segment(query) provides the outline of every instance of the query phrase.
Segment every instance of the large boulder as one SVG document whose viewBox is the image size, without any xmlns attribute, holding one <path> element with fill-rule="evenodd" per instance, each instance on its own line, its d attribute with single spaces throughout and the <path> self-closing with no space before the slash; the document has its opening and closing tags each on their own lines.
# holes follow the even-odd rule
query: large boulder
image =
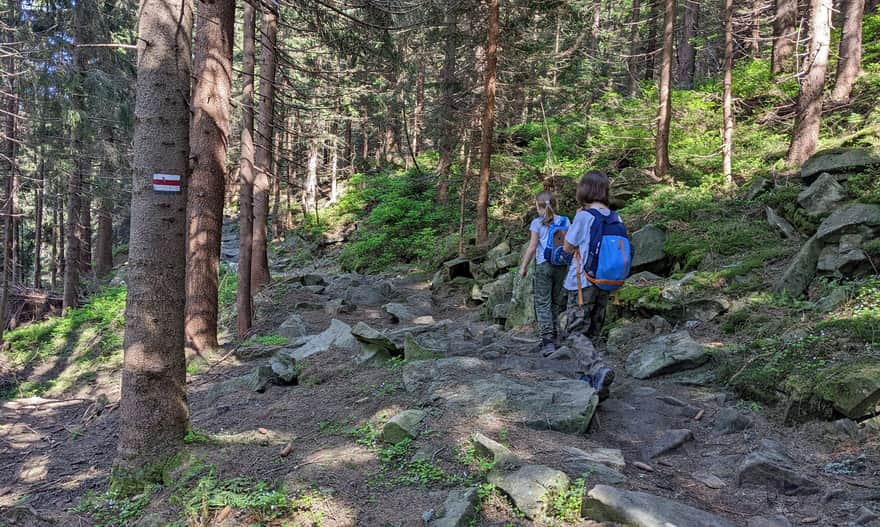
<svg viewBox="0 0 880 527">
<path fill-rule="evenodd" d="M 797 201 L 800 206 L 805 209 L 808 215 L 814 217 L 820 216 L 828 213 L 835 209 L 838 205 L 846 199 L 846 192 L 842 185 L 838 183 L 835 177 L 827 173 L 822 173 L 811 185 L 799 193 Z"/>
<path fill-rule="evenodd" d="M 781 444 L 773 440 L 763 439 L 759 448 L 746 456 L 739 465 L 736 475 L 736 482 L 738 486 L 758 486 L 774 488 L 787 495 L 805 495 L 818 493 L 819 486 L 812 480 L 796 470 L 794 460 L 790 457 Z"/>
<path fill-rule="evenodd" d="M 535 315 L 533 295 L 534 266 L 530 264 L 526 277 L 520 277 L 518 273 L 512 273 L 513 277 L 513 285 L 511 299 L 509 306 L 506 311 L 507 315 L 505 326 L 507 329 L 511 329 L 535 323 L 536 319 Z"/>
<path fill-rule="evenodd" d="M 646 191 L 650 186 L 656 182 L 650 170 L 633 167 L 627 167 L 622 169 L 618 175 L 611 178 L 610 184 L 611 206 L 616 209 L 621 208 L 626 205 L 628 201 Z"/>
<path fill-rule="evenodd" d="M 509 303 L 513 297 L 515 279 L 513 273 L 507 273 L 497 280 L 479 287 L 478 299 L 483 302 L 484 318 L 493 319 L 496 307 L 501 304 Z"/>
<path fill-rule="evenodd" d="M 628 356 L 625 363 L 625 369 L 633 378 L 644 379 L 688 369 L 696 368 L 707 362 L 709 358 L 708 352 L 706 348 L 694 340 L 686 329 L 672 334 L 659 336 L 642 345 L 639 349 Z"/>
<path fill-rule="evenodd" d="M 397 414 L 384 424 L 379 438 L 386 443 L 396 444 L 408 438 L 413 439 L 419 435 L 421 424 L 424 420 L 426 416 L 425 411 L 414 409 L 410 409 Z"/>
<path fill-rule="evenodd" d="M 455 489 L 450 491 L 444 503 L 438 511 L 438 518 L 432 523 L 432 527 L 467 527 L 476 516 L 477 506 L 479 502 L 479 496 L 476 487 L 464 489 Z"/>
<path fill-rule="evenodd" d="M 649 224 L 635 232 L 631 235 L 632 257 L 631 271 L 635 272 L 654 269 L 658 266 L 661 266 L 665 258 L 664 247 L 666 239 L 666 233 L 656 226 Z"/>
<path fill-rule="evenodd" d="M 290 340 L 295 340 L 307 335 L 308 331 L 302 316 L 298 314 L 292 314 L 278 327 L 277 332 L 278 334 L 287 338 Z"/>
<path fill-rule="evenodd" d="M 471 357 L 452 357 L 436 360 L 423 360 L 405 364 L 403 370 L 404 386 L 408 392 L 417 394 L 427 401 L 444 400 L 447 404 L 473 416 L 498 410 L 506 411 L 509 418 L 520 420 L 528 426 L 538 429 L 548 429 L 577 434 L 585 433 L 597 405 L 598 398 L 589 386 L 580 381 L 550 374 L 542 380 L 514 378 L 494 372 L 491 363 Z"/>
<path fill-rule="evenodd" d="M 271 362 L 272 369 L 284 382 L 292 382 L 296 372 L 295 361 L 304 359 L 318 353 L 324 352 L 333 347 L 349 351 L 354 351 L 358 350 L 358 344 L 351 333 L 352 328 L 347 324 L 336 319 L 332 319 L 329 328 L 320 334 L 302 337 L 287 347 L 281 349 L 273 358 Z"/>
<path fill-rule="evenodd" d="M 861 171 L 870 166 L 880 164 L 880 160 L 878 160 L 870 151 L 863 149 L 831 149 L 816 153 L 801 166 L 801 177 L 807 185 L 812 183 L 818 175 L 824 172 L 835 174 L 847 174 Z"/>
<path fill-rule="evenodd" d="M 862 237 L 856 234 L 842 235 L 839 243 L 825 246 L 820 254 L 817 265 L 817 269 L 820 273 L 829 274 L 838 277 L 850 277 L 870 273 L 873 269 L 866 253 L 861 249 Z"/>
<path fill-rule="evenodd" d="M 832 243 L 838 241 L 844 234 L 861 234 L 867 239 L 874 237 L 880 230 L 880 204 L 851 203 L 837 209 L 820 224 L 815 236 L 817 240 L 826 243 Z"/>
<path fill-rule="evenodd" d="M 593 520 L 604 522 L 613 522 L 640 527 L 734 527 L 733 523 L 709 513 L 669 499 L 641 492 L 623 490 L 604 485 L 596 485 L 586 496 L 583 503 L 584 516 Z"/>
<path fill-rule="evenodd" d="M 821 245 L 815 235 L 807 240 L 799 251 L 790 262 L 779 281 L 774 286 L 774 291 L 778 293 L 785 291 L 794 296 L 799 296 L 806 290 L 815 275 L 818 262 L 821 251 Z"/>
<path fill-rule="evenodd" d="M 817 384 L 821 385 L 820 391 L 822 398 L 832 403 L 836 410 L 853 419 L 860 419 L 873 413 L 880 400 L 880 360 L 839 365 L 824 375 L 824 380 Z"/>
<path fill-rule="evenodd" d="M 351 334 L 360 344 L 362 353 L 358 360 L 362 364 L 367 362 L 388 360 L 391 356 L 398 356 L 402 354 L 402 347 L 383 332 L 379 331 L 360 320 L 351 330 Z"/>
</svg>

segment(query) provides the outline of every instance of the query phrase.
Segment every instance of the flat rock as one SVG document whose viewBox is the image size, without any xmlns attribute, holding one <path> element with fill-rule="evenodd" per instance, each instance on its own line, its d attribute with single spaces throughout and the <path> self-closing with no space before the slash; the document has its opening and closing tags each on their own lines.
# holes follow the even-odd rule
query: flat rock
<svg viewBox="0 0 880 527">
<path fill-rule="evenodd" d="M 674 429 L 664 431 L 655 441 L 646 454 L 646 459 L 651 459 L 671 453 L 686 443 L 694 439 L 692 431 L 687 429 Z"/>
<path fill-rule="evenodd" d="M 595 521 L 616 522 L 639 527 L 734 527 L 733 523 L 712 514 L 678 502 L 647 493 L 623 490 L 604 485 L 596 485 L 588 494 L 583 503 L 584 516 Z"/>
<path fill-rule="evenodd" d="M 718 295 L 708 296 L 702 298 L 690 299 L 684 304 L 684 315 L 686 319 L 707 322 L 713 320 L 730 309 L 731 304 L 725 297 Z"/>
<path fill-rule="evenodd" d="M 410 335 L 406 335 L 404 341 L 404 359 L 407 361 L 428 360 L 440 358 L 444 356 L 443 352 L 439 350 L 433 350 L 421 345 Z"/>
<path fill-rule="evenodd" d="M 835 210 L 820 225 L 815 236 L 817 240 L 828 243 L 838 241 L 843 234 L 862 234 L 867 239 L 872 238 L 880 226 L 880 204 L 851 203 Z"/>
<path fill-rule="evenodd" d="M 323 309 L 326 314 L 330 316 L 335 316 L 341 313 L 350 313 L 355 312 L 356 306 L 347 300 L 340 298 L 336 298 L 328 301 L 323 305 Z"/>
<path fill-rule="evenodd" d="M 709 357 L 705 347 L 693 340 L 688 332 L 684 330 L 671 334 L 657 337 L 642 345 L 639 349 L 628 356 L 625 363 L 625 369 L 631 376 L 641 380 L 661 375 L 698 367 L 708 361 Z"/>
<path fill-rule="evenodd" d="M 382 310 L 389 315 L 394 323 L 407 322 L 414 320 L 414 319 L 427 314 L 423 309 L 417 308 L 403 303 L 393 302 L 382 305 Z"/>
<path fill-rule="evenodd" d="M 722 435 L 736 433 L 752 426 L 753 422 L 752 418 L 742 413 L 734 408 L 727 407 L 719 411 L 713 422 L 713 431 Z"/>
<path fill-rule="evenodd" d="M 761 441 L 760 448 L 746 456 L 739 465 L 736 476 L 737 486 L 751 485 L 774 488 L 788 495 L 805 495 L 814 494 L 819 491 L 818 485 L 795 469 L 795 463 L 778 442 L 767 439 Z"/>
<path fill-rule="evenodd" d="M 846 199 L 846 192 L 842 185 L 839 184 L 834 176 L 826 172 L 819 175 L 817 179 L 808 187 L 799 193 L 797 200 L 798 204 L 806 211 L 809 216 L 816 217 L 829 213 L 833 210 L 842 202 Z"/>
<path fill-rule="evenodd" d="M 776 230 L 780 232 L 784 238 L 795 239 L 799 236 L 797 231 L 792 224 L 770 207 L 769 206 L 765 208 L 768 224 Z"/>
<path fill-rule="evenodd" d="M 781 279 L 774 286 L 774 291 L 778 293 L 785 291 L 794 296 L 800 296 L 807 288 L 815 275 L 819 257 L 821 250 L 821 245 L 818 241 L 816 235 L 807 240 L 790 262 L 786 268 Z"/>
<path fill-rule="evenodd" d="M 783 515 L 775 515 L 773 516 L 760 516 L 751 518 L 748 520 L 747 527 L 790 527 L 793 525 Z"/>
<path fill-rule="evenodd" d="M 539 520 L 544 518 L 552 505 L 554 497 L 568 489 L 570 479 L 563 472 L 541 465 L 525 465 L 513 471 L 491 471 L 488 476 L 488 481 L 496 486 L 511 498 L 515 506 L 528 518 L 534 520 Z"/>
<path fill-rule="evenodd" d="M 880 517 L 873 511 L 864 506 L 860 506 L 856 511 L 855 516 L 853 523 L 858 526 L 865 526 L 874 524 Z"/>
<path fill-rule="evenodd" d="M 383 305 L 388 301 L 391 291 L 390 285 L 386 282 L 370 283 L 356 286 L 349 289 L 346 293 L 344 299 L 353 304 L 358 305 L 375 307 Z"/>
<path fill-rule="evenodd" d="M 438 511 L 438 518 L 433 521 L 432 527 L 468 527 L 470 523 L 476 516 L 477 506 L 479 499 L 477 488 L 468 488 L 466 489 L 454 489 L 450 491 L 443 505 Z"/>
<path fill-rule="evenodd" d="M 354 351 L 358 349 L 358 343 L 351 334 L 351 326 L 336 319 L 332 319 L 329 328 L 317 335 L 301 337 L 290 347 L 286 347 L 277 352 L 271 362 L 272 369 L 278 377 L 287 382 L 292 382 L 293 378 L 291 374 L 295 373 L 294 362 L 328 350 L 330 346 L 348 351 Z"/>
<path fill-rule="evenodd" d="M 594 448 L 587 451 L 573 447 L 564 447 L 563 450 L 567 455 L 567 459 L 581 459 L 596 463 L 602 464 L 615 469 L 622 470 L 626 467 L 624 456 L 621 450 L 612 448 Z"/>
<path fill-rule="evenodd" d="M 400 355 L 402 350 L 396 343 L 383 332 L 379 331 L 360 320 L 351 330 L 351 334 L 357 341 L 360 345 L 362 353 L 358 360 L 359 363 L 364 364 L 369 362 L 386 360 L 392 356 Z"/>
<path fill-rule="evenodd" d="M 541 380 L 514 379 L 499 373 L 494 373 L 491 363 L 471 357 L 452 357 L 443 359 L 417 361 L 404 364 L 403 379 L 406 390 L 411 393 L 416 392 L 429 401 L 443 400 L 448 404 L 472 414 L 479 414 L 500 410 L 536 429 L 551 429 L 563 432 L 580 434 L 585 433 L 599 400 L 595 393 L 586 383 L 549 373 Z"/>
<path fill-rule="evenodd" d="M 493 462 L 496 467 L 503 468 L 517 467 L 521 464 L 519 460 L 508 448 L 479 432 L 475 432 L 471 439 L 473 445 L 476 453 L 479 457 L 487 460 Z"/>
<path fill-rule="evenodd" d="M 640 271 L 662 261 L 666 257 L 663 249 L 666 238 L 666 233 L 656 226 L 649 224 L 642 228 L 632 234 L 631 239 L 633 257 L 631 268 L 634 271 Z"/>
<path fill-rule="evenodd" d="M 722 479 L 717 476 L 708 472 L 697 472 L 693 474 L 693 478 L 697 481 L 703 483 L 706 487 L 717 490 L 722 488 L 726 485 Z"/>
<path fill-rule="evenodd" d="M 419 433 L 419 428 L 426 415 L 424 411 L 415 409 L 411 409 L 399 413 L 386 422 L 382 429 L 380 437 L 382 441 L 392 444 L 396 444 L 408 438 L 413 439 L 417 437 Z"/>
<path fill-rule="evenodd" d="M 808 185 L 820 174 L 824 172 L 837 173 L 858 172 L 867 167 L 880 163 L 867 149 L 845 149 L 841 148 L 817 152 L 801 166 L 801 177 Z"/>
</svg>

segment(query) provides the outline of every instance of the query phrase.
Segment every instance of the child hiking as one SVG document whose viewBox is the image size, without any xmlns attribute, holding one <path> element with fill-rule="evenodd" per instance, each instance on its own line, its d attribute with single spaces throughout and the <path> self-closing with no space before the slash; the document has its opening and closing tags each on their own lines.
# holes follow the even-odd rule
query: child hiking
<svg viewBox="0 0 880 527">
<path fill-rule="evenodd" d="M 614 376 L 614 371 L 608 367 L 592 343 L 592 339 L 599 335 L 603 325 L 610 291 L 620 287 L 629 272 L 630 250 L 627 235 L 619 216 L 609 208 L 609 178 L 601 171 L 589 171 L 579 181 L 576 194 L 577 202 L 581 206 L 565 236 L 563 250 L 574 256 L 566 276 L 564 286 L 568 293 L 564 330 L 571 347 L 576 350 L 581 379 L 591 384 L 601 400 L 607 398 Z"/>
<path fill-rule="evenodd" d="M 530 242 L 519 270 L 520 277 L 526 277 L 528 267 L 534 259 L 535 266 L 534 279 L 534 306 L 541 339 L 540 352 L 545 356 L 552 354 L 556 350 L 554 341 L 557 335 L 558 317 L 565 308 L 566 298 L 563 287 L 570 258 L 562 253 L 562 242 L 565 230 L 569 228 L 569 218 L 556 214 L 557 200 L 551 192 L 545 191 L 536 196 L 536 206 L 539 216 L 533 219 L 529 228 L 531 233 Z"/>
</svg>

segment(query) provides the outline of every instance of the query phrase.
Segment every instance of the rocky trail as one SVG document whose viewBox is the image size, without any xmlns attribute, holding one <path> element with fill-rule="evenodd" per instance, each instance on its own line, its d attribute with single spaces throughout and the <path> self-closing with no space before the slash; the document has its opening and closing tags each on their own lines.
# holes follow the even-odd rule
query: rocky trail
<svg viewBox="0 0 880 527">
<path fill-rule="evenodd" d="M 259 333 L 283 336 L 287 344 L 271 346 L 250 340 L 189 381 L 192 424 L 200 439 L 190 444 L 196 458 L 224 478 L 246 477 L 282 485 L 288 492 L 311 496 L 310 505 L 293 512 L 295 525 L 561 525 L 563 519 L 573 525 L 706 526 L 880 525 L 880 456 L 863 440 L 869 430 L 848 420 L 789 427 L 711 384 L 710 356 L 718 337 L 699 323 L 674 325 L 658 316 L 614 329 L 600 346 L 618 373 L 610 398 L 599 404 L 591 388 L 574 377 L 574 351 L 564 348 L 547 360 L 533 354 L 535 339 L 481 319 L 483 308 L 467 302 L 486 293 L 456 286 L 454 261 L 431 283 L 417 275 L 367 276 L 319 271 L 276 274 L 274 285 L 259 298 Z M 106 483 L 115 446 L 117 388 L 104 386 L 108 394 L 76 400 L 17 400 L 0 405 L 5 424 L 0 461 L 0 521 L 5 525 L 89 525 L 89 518 L 72 510 L 87 491 L 101 491 Z M 173 484 L 154 495 L 146 512 L 134 525 L 168 525 L 175 516 Z M 202 525 L 247 525 L 252 519 L 248 511 L 210 511 Z"/>
</svg>

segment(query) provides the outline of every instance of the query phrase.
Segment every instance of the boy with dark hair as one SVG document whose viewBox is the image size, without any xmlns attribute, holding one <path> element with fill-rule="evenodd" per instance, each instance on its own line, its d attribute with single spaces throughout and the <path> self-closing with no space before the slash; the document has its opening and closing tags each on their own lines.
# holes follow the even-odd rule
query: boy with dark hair
<svg viewBox="0 0 880 527">
<path fill-rule="evenodd" d="M 610 294 L 594 285 L 585 272 L 583 258 L 590 253 L 591 228 L 597 219 L 615 214 L 609 207 L 609 178 L 601 171 L 589 171 L 582 177 L 577 186 L 576 198 L 580 207 L 565 237 L 564 251 L 575 255 L 564 283 L 568 296 L 564 330 L 573 348 L 577 351 L 581 380 L 590 383 L 602 401 L 608 397 L 610 386 L 614 379 L 614 371 L 606 365 L 590 340 L 599 335 L 605 320 L 605 312 Z"/>
</svg>

